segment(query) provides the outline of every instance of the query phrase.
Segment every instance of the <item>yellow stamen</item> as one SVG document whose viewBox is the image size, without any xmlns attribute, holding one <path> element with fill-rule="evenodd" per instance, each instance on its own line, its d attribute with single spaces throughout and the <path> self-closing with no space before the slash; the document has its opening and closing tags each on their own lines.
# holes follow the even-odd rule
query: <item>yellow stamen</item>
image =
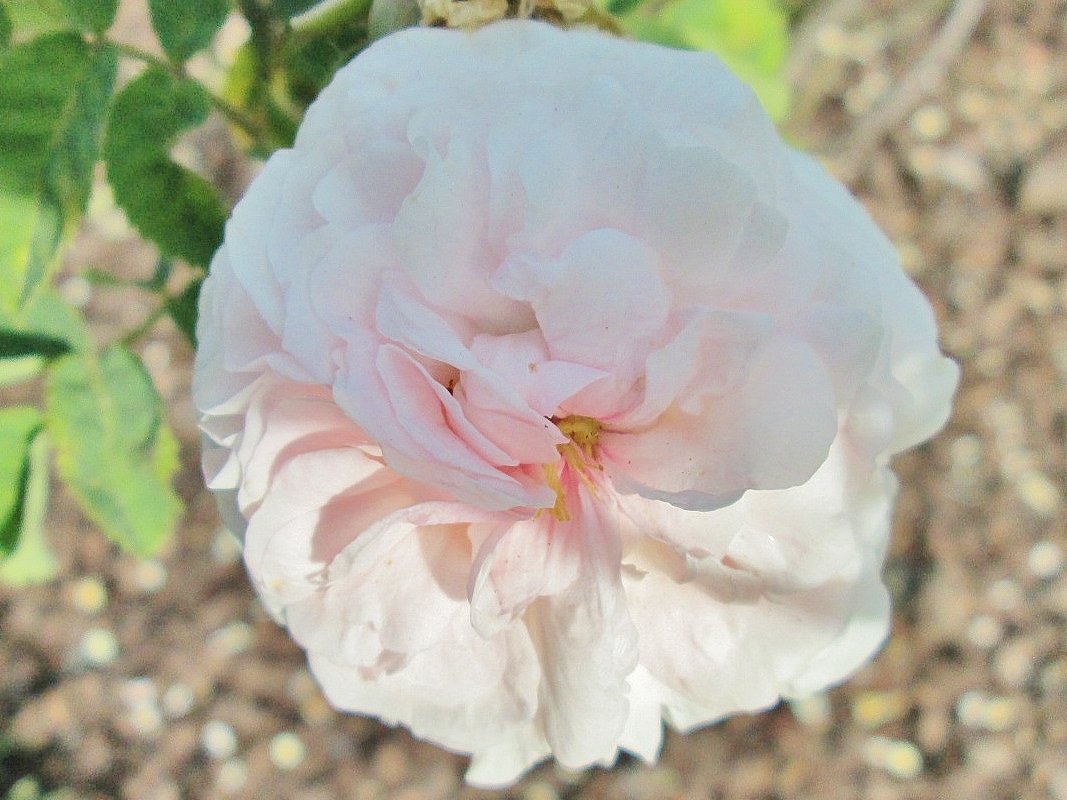
<svg viewBox="0 0 1067 800">
<path fill-rule="evenodd" d="M 587 473 L 592 468 L 603 470 L 602 466 L 595 461 L 595 449 L 602 425 L 598 420 L 580 415 L 573 415 L 560 419 L 552 419 L 562 433 L 570 440 L 557 446 L 558 451 L 567 465 L 574 471 L 592 492 L 596 493 L 596 487 Z M 551 511 L 558 521 L 567 521 L 571 519 L 557 463 L 541 465 L 546 483 L 557 495 Z"/>
<path fill-rule="evenodd" d="M 556 464 L 543 464 L 542 468 L 548 487 L 553 489 L 556 495 L 555 503 L 551 510 L 554 516 L 560 521 L 567 521 L 571 518 L 568 510 L 566 504 L 565 494 L 563 490 L 558 469 Z M 546 509 L 539 509 L 537 516 L 538 516 Z"/>
</svg>

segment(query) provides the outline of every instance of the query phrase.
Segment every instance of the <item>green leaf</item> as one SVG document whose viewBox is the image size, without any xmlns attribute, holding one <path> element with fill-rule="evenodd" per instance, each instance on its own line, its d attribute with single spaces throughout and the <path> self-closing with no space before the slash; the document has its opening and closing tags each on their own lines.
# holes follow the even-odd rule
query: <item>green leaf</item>
<svg viewBox="0 0 1067 800">
<path fill-rule="evenodd" d="M 50 34 L 5 50 L 0 56 L 0 167 L 0 305 L 12 312 L 46 279 L 63 235 L 72 230 L 88 201 L 101 135 L 117 67 L 117 58 L 112 47 L 93 48 L 74 33 Z"/>
<path fill-rule="evenodd" d="M 71 20 L 62 0 L 4 0 L 4 5 L 12 24 L 13 32 L 18 38 L 27 39 L 49 32 L 70 29 Z"/>
<path fill-rule="evenodd" d="M 168 153 L 170 146 L 180 133 L 203 122 L 210 109 L 210 99 L 202 85 L 193 80 L 179 80 L 161 69 L 151 67 L 116 95 L 104 143 L 104 157 L 116 201 L 143 235 L 157 244 L 166 255 L 181 258 L 194 265 L 206 266 L 221 242 L 227 211 L 211 184 L 199 176 L 173 162 Z"/>
<path fill-rule="evenodd" d="M 90 354 L 69 355 L 55 364 L 46 391 L 47 426 L 55 442 L 58 469 L 90 518 L 112 539 L 138 555 L 151 555 L 172 532 L 182 512 L 181 503 L 170 484 L 178 465 L 178 443 L 162 418 L 162 402 L 141 362 L 126 349 L 113 345 L 97 358 Z"/>
<path fill-rule="evenodd" d="M 25 357 L 0 359 L 0 388 L 16 385 L 39 375 L 47 363 L 44 358 L 37 356 L 23 356 Z"/>
<path fill-rule="evenodd" d="M 43 419 L 41 413 L 35 408 L 23 406 L 0 409 L 0 557 L 7 556 L 15 549 L 22 526 L 26 492 L 29 480 L 29 460 L 31 443 L 42 427 Z"/>
<path fill-rule="evenodd" d="M 781 120 L 788 110 L 790 92 L 783 72 L 789 45 L 788 16 L 780 0 L 675 0 L 664 4 L 653 4 L 638 6 L 625 21 L 628 28 L 641 38 L 667 45 L 714 52 L 744 81 L 752 87 L 772 119 Z"/>
<path fill-rule="evenodd" d="M 0 48 L 5 48 L 10 44 L 13 26 L 10 16 L 5 6 L 0 3 Z"/>
<path fill-rule="evenodd" d="M 0 320 L 0 324 L 10 329 L 31 335 L 63 341 L 69 350 L 83 352 L 90 350 L 92 340 L 85 319 L 79 311 L 61 298 L 58 292 L 50 288 L 36 293 L 33 298 L 21 311 L 19 315 L 11 320 Z"/>
<path fill-rule="evenodd" d="M 109 29 L 114 21 L 118 6 L 118 0 L 61 0 L 69 18 L 79 29 L 85 32 L 100 34 Z"/>
<path fill-rule="evenodd" d="M 284 19 L 290 19 L 305 12 L 323 0 L 275 0 L 271 5 L 271 12 L 278 17 Z"/>
<path fill-rule="evenodd" d="M 227 17 L 230 7 L 228 0 L 148 0 L 149 9 L 152 25 L 166 54 L 175 62 L 183 62 L 196 52 L 207 47 Z"/>
<path fill-rule="evenodd" d="M 58 568 L 55 558 L 44 536 L 44 526 L 49 494 L 49 466 L 50 448 L 47 434 L 43 431 L 35 436 L 29 448 L 28 473 L 25 490 L 22 496 L 21 529 L 16 548 L 6 559 L 0 560 L 0 581 L 15 585 L 47 582 L 56 576 Z"/>
<path fill-rule="evenodd" d="M 0 359 L 8 359 L 34 355 L 46 358 L 54 358 L 67 353 L 70 349 L 69 344 L 63 339 L 40 333 L 19 331 L 0 327 Z"/>
<path fill-rule="evenodd" d="M 190 283 L 181 294 L 175 297 L 167 297 L 164 303 L 165 310 L 179 329 L 186 337 L 192 346 L 196 348 L 196 326 L 198 314 L 198 303 L 202 279 L 197 279 Z"/>
</svg>

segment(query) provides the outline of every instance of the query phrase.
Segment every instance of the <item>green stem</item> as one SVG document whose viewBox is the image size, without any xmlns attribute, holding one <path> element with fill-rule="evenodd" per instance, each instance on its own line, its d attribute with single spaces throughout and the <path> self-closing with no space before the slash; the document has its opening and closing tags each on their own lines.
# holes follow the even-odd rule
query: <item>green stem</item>
<svg viewBox="0 0 1067 800">
<path fill-rule="evenodd" d="M 301 36 L 313 37 L 336 30 L 357 19 L 366 20 L 373 0 L 327 0 L 294 19 L 293 32 Z"/>
<path fill-rule="evenodd" d="M 183 73 L 181 67 L 148 51 L 131 44 L 112 40 L 106 40 L 119 54 L 157 67 L 182 77 Z"/>
<path fill-rule="evenodd" d="M 165 306 L 161 303 L 138 327 L 121 338 L 120 342 L 124 347 L 129 348 L 139 340 L 149 333 L 154 326 L 166 315 Z"/>
<path fill-rule="evenodd" d="M 213 106 L 231 122 L 243 130 L 258 146 L 264 146 L 268 140 L 268 135 L 262 126 L 256 123 L 254 119 L 209 90 L 201 82 L 201 85 L 207 93 Z M 183 79 L 187 78 L 182 67 L 136 46 L 108 39 L 109 44 L 114 47 L 119 54 L 167 71 Z"/>
</svg>

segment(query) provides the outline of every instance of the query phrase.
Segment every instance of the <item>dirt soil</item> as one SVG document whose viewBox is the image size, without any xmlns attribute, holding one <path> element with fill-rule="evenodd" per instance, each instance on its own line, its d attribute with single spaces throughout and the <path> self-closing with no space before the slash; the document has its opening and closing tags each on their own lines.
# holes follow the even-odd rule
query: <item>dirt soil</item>
<svg viewBox="0 0 1067 800">
<path fill-rule="evenodd" d="M 820 155 L 849 183 L 899 247 L 906 267 L 929 294 L 941 323 L 944 347 L 964 368 L 955 414 L 945 433 L 896 463 L 903 484 L 886 576 L 897 601 L 892 636 L 880 655 L 849 682 L 813 700 L 726 722 L 686 736 L 670 734 L 657 767 L 624 759 L 613 769 L 574 774 L 542 765 L 507 793 L 481 792 L 461 784 L 465 761 L 370 720 L 331 711 L 306 670 L 302 653 L 261 610 L 198 475 L 196 430 L 188 397 L 191 352 L 175 332 L 161 324 L 142 348 L 184 446 L 179 487 L 190 508 L 179 535 L 161 558 L 143 563 L 117 552 L 59 492 L 50 515 L 50 535 L 61 560 L 61 576 L 51 584 L 23 590 L 0 587 L 0 798 L 20 778 L 18 798 L 36 797 L 33 785 L 81 800 L 276 799 L 290 800 L 643 798 L 996 800 L 1067 797 L 1067 539 L 1064 496 L 1067 463 L 1067 3 L 1048 0 L 825 0 L 809 5 L 790 66 L 799 92 L 788 135 Z M 93 263 L 134 275 L 150 275 L 155 255 L 103 204 L 69 256 L 71 270 Z M 102 341 L 134 326 L 144 313 L 134 298 L 94 291 L 75 278 L 63 284 L 70 298 L 88 303 Z M 239 187 L 247 174 L 218 122 L 186 147 L 183 157 Z M 124 1 L 120 35 L 145 36 L 143 9 Z"/>
</svg>

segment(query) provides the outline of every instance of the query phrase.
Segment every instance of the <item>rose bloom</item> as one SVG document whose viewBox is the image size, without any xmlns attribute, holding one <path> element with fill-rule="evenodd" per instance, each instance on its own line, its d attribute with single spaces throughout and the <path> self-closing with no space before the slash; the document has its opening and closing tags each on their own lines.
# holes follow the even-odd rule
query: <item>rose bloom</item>
<svg viewBox="0 0 1067 800">
<path fill-rule="evenodd" d="M 204 466 L 228 524 L 243 538 L 246 566 L 265 605 L 307 652 L 311 668 L 335 707 L 406 725 L 417 736 L 473 757 L 467 777 L 474 784 L 501 787 L 550 754 L 569 768 L 612 763 L 621 748 L 651 762 L 661 748 L 663 721 L 682 731 L 818 691 L 856 671 L 885 638 L 890 604 L 880 578 L 896 484 L 888 460 L 938 431 L 948 415 L 958 369 L 939 353 L 931 308 L 899 267 L 893 249 L 852 198 L 812 160 L 783 144 L 752 94 L 715 57 L 514 20 L 470 32 L 410 29 L 378 42 L 342 69 L 309 110 L 292 149 L 274 153 L 237 207 L 203 289 L 194 391 L 205 441 Z"/>
</svg>

